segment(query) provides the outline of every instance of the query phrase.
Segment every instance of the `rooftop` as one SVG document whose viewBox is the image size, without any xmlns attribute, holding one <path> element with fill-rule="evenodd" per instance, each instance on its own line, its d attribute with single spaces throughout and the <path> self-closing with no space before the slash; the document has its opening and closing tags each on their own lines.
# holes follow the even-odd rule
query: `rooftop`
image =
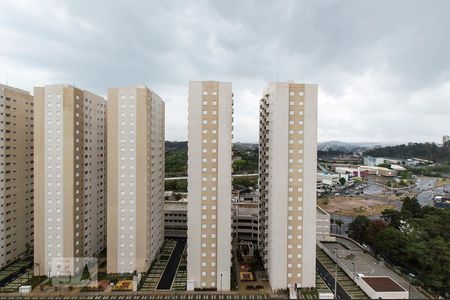
<svg viewBox="0 0 450 300">
<path fill-rule="evenodd" d="M 402 292 L 406 290 L 399 285 L 393 280 L 389 277 L 382 276 L 384 277 L 361 277 L 361 279 L 365 281 L 374 291 L 379 292 Z"/>
</svg>

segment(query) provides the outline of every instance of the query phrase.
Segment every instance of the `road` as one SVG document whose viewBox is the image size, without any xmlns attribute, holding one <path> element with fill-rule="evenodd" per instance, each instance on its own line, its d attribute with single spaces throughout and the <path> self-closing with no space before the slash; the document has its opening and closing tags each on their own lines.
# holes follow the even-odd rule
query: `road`
<svg viewBox="0 0 450 300">
<path fill-rule="evenodd" d="M 257 176 L 260 174 L 232 174 L 232 177 L 246 177 Z M 185 176 L 183 177 L 166 177 L 165 180 L 177 180 L 186 179 L 189 177 Z"/>
<path fill-rule="evenodd" d="M 324 281 L 334 294 L 335 281 L 334 277 L 322 264 L 317 258 L 316 260 L 316 267 L 317 271 L 320 275 Z M 337 298 L 340 299 L 351 299 L 350 295 L 344 290 L 338 280 L 337 285 Z"/>
<path fill-rule="evenodd" d="M 371 255 L 362 251 L 361 247 L 350 240 L 340 237 L 336 237 L 336 243 L 327 243 L 323 244 L 330 250 L 337 249 L 342 249 L 342 244 L 347 249 L 349 249 L 347 253 L 339 251 L 343 259 L 339 259 L 339 265 L 343 264 L 350 270 L 354 270 L 355 274 L 362 273 L 367 275 L 382 276 L 389 276 L 405 289 L 409 290 L 409 282 L 403 277 L 399 275 L 387 267 L 381 262 Z M 411 287 L 411 299 L 426 299 L 428 298 L 414 287 Z M 351 253 L 354 255 L 354 259 L 345 259 L 344 257 Z"/>
<path fill-rule="evenodd" d="M 158 290 L 170 290 L 172 283 L 177 271 L 182 255 L 184 249 L 186 244 L 186 240 L 178 240 L 164 271 L 161 277 L 157 287 Z"/>
</svg>

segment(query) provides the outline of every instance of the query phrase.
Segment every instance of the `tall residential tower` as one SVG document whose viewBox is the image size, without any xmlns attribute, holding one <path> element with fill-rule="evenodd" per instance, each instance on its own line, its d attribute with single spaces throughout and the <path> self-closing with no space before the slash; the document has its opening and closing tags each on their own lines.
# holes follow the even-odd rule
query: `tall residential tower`
<svg viewBox="0 0 450 300">
<path fill-rule="evenodd" d="M 154 260 L 162 245 L 164 237 L 164 168 L 165 146 L 165 104 L 159 96 L 145 86 L 129 86 L 131 87 L 113 88 L 108 90 L 108 210 L 107 273 L 116 273 L 146 272 Z"/>
<path fill-rule="evenodd" d="M 21 254 L 26 255 L 33 242 L 33 109 L 33 97 L 29 92 L 0 84 L 0 192 L 0 268 L 18 259 Z"/>
<path fill-rule="evenodd" d="M 188 256 L 188 291 L 195 288 L 206 289 L 230 290 L 231 251 L 231 193 L 232 143 L 233 99 L 231 83 L 224 83 L 213 81 L 194 81 L 189 83 L 188 116 Z"/>
<path fill-rule="evenodd" d="M 62 272 L 78 273 L 83 266 L 73 265 L 73 259 L 83 257 L 96 257 L 106 246 L 106 136 L 105 132 L 106 118 L 106 104 L 105 99 L 90 92 L 79 89 L 69 85 L 49 85 L 35 88 L 34 129 L 35 152 L 34 169 L 35 173 L 34 182 L 34 262 L 40 265 L 35 270 L 50 276 L 58 275 Z M 64 263 L 72 261 L 73 269 L 67 270 Z"/>
<path fill-rule="evenodd" d="M 317 138 L 317 85 L 273 82 L 268 84 L 264 91 L 260 104 L 260 142 L 259 171 L 260 193 L 260 239 L 259 246 L 269 278 L 272 289 L 281 289 L 289 287 L 315 287 L 316 208 Z"/>
</svg>

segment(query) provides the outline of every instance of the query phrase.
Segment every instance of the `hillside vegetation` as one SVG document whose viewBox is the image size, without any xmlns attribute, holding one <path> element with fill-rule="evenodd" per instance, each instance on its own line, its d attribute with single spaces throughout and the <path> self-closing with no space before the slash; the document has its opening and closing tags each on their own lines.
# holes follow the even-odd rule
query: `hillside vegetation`
<svg viewBox="0 0 450 300">
<path fill-rule="evenodd" d="M 433 161 L 434 162 L 439 162 L 445 164 L 450 164 L 450 148 L 448 144 L 444 147 L 440 147 L 433 143 L 410 143 L 407 144 L 378 148 L 366 151 L 363 155 L 378 157 L 399 158 L 403 159 L 410 158 L 419 158 Z"/>
<path fill-rule="evenodd" d="M 187 176 L 187 163 L 188 159 L 187 150 L 188 152 L 187 142 L 175 142 L 165 141 L 165 167 L 166 177 L 178 177 Z M 257 173 L 258 169 L 258 148 L 256 144 L 247 144 L 237 143 L 233 145 L 233 157 L 237 158 L 233 163 L 233 173 L 246 174 Z"/>
</svg>

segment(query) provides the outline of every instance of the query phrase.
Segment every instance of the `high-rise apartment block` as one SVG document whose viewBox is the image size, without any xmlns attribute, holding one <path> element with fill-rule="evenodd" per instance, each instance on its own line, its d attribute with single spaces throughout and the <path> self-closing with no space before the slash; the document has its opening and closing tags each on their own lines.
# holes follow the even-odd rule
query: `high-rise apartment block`
<svg viewBox="0 0 450 300">
<path fill-rule="evenodd" d="M 443 138 L 443 145 L 444 145 L 448 142 L 450 141 L 450 136 L 448 135 L 444 135 Z"/>
<path fill-rule="evenodd" d="M 164 238 L 164 178 L 165 136 L 165 104 L 159 96 L 145 86 L 129 86 L 131 87 L 113 88 L 108 90 L 108 219 L 107 273 L 117 273 L 146 272 L 154 260 L 162 245 Z"/>
<path fill-rule="evenodd" d="M 317 134 L 317 85 L 275 82 L 268 84 L 264 91 L 260 104 L 260 154 L 259 161 L 260 201 L 260 239 L 259 246 L 269 278 L 272 289 L 280 289 L 290 287 L 315 287 L 316 212 Z"/>
<path fill-rule="evenodd" d="M 70 273 L 79 273 L 82 266 L 73 263 L 81 257 L 95 257 L 105 248 L 106 240 L 106 107 L 105 99 L 90 92 L 79 89 L 69 85 L 49 85 L 35 88 L 34 123 L 35 156 L 34 165 L 35 176 L 34 185 L 34 261 L 40 266 L 34 271 L 51 276 Z M 72 265 L 71 269 L 67 269 L 68 265 Z"/>
<path fill-rule="evenodd" d="M 188 273 L 188 291 L 195 288 L 206 289 L 230 290 L 231 251 L 231 191 L 232 143 L 233 99 L 231 83 L 224 83 L 212 81 L 195 81 L 189 83 L 188 116 Z"/>
<path fill-rule="evenodd" d="M 28 92 L 5 85 L 0 85 L 0 268 L 14 261 L 22 254 L 26 254 L 33 242 L 33 116 L 33 97 Z"/>
</svg>

